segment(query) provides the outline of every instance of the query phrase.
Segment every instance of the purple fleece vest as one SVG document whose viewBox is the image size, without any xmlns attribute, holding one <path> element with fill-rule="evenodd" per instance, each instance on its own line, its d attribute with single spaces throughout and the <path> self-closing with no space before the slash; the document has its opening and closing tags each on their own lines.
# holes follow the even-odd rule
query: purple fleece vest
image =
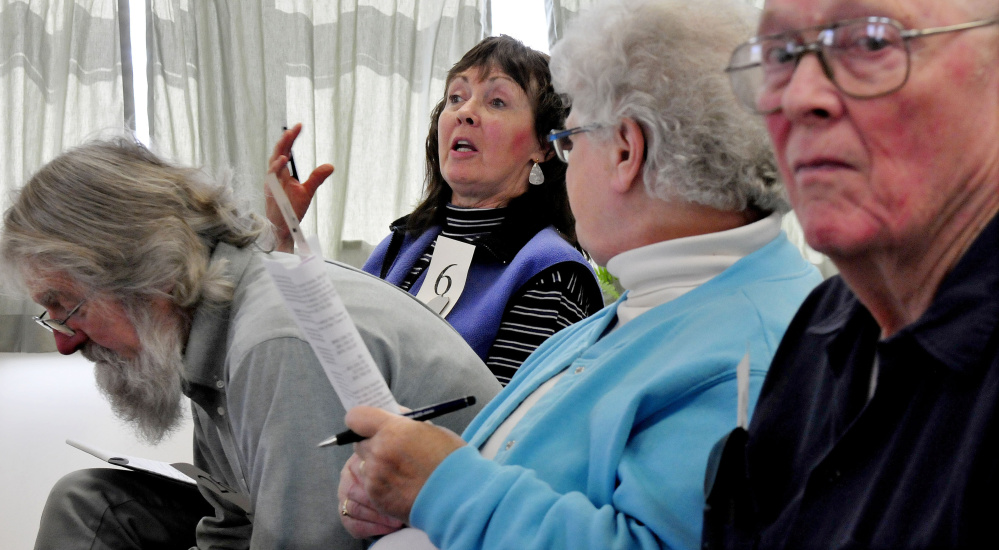
<svg viewBox="0 0 999 550">
<path fill-rule="evenodd" d="M 480 357 L 485 360 L 495 338 L 509 300 L 533 277 L 547 268 L 563 262 L 576 262 L 589 266 L 581 254 L 559 235 L 553 227 L 549 226 L 535 234 L 508 264 L 495 261 L 480 261 L 480 250 L 475 253 L 463 293 L 447 317 L 447 321 L 457 330 Z M 435 227 L 414 238 L 408 234 L 384 279 L 398 286 L 440 231 L 440 227 Z M 379 244 L 363 266 L 363 271 L 379 276 L 392 235 Z M 415 296 L 425 280 L 426 269 L 408 291 Z"/>
</svg>

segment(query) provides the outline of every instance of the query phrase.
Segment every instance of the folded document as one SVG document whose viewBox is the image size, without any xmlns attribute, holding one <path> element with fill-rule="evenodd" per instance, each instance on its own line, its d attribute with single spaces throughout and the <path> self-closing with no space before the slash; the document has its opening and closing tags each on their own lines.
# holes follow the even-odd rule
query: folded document
<svg viewBox="0 0 999 550">
<path fill-rule="evenodd" d="M 219 497 L 239 507 L 252 519 L 252 504 L 248 495 L 233 488 L 193 465 L 185 463 L 168 463 L 160 461 L 108 452 L 78 441 L 67 439 L 68 444 L 111 464 L 175 481 L 191 485 L 197 485 L 207 489 Z"/>
</svg>

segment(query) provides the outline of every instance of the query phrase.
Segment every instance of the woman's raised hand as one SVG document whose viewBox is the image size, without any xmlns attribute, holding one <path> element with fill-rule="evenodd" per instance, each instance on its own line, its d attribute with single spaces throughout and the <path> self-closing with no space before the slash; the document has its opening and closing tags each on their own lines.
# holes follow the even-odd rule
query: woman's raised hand
<svg viewBox="0 0 999 550">
<path fill-rule="evenodd" d="M 302 124 L 298 124 L 285 131 L 276 143 L 272 154 L 268 162 L 269 173 L 275 173 L 299 220 L 304 216 L 318 188 L 334 171 L 334 166 L 330 164 L 323 164 L 315 168 L 306 181 L 300 182 L 293 177 L 288 166 L 292 146 L 302 129 Z M 293 251 L 294 243 L 290 230 L 281 213 L 268 187 L 265 184 L 265 209 L 267 217 L 274 227 L 276 246 L 276 250 L 287 252 Z"/>
</svg>

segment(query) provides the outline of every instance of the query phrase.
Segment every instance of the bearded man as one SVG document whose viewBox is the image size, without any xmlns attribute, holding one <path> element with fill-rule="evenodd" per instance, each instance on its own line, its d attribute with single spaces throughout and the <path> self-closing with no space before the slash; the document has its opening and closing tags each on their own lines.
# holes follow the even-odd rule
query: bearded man
<svg viewBox="0 0 999 550">
<path fill-rule="evenodd" d="M 0 248 L 4 266 L 45 310 L 37 319 L 52 331 L 61 354 L 79 352 L 95 363 L 96 380 L 117 414 L 134 425 L 140 436 L 155 443 L 177 426 L 183 415 L 182 394 L 191 399 L 194 422 L 194 462 L 217 480 L 248 495 L 251 504 L 246 511 L 205 488 L 200 490 L 135 472 L 106 469 L 74 472 L 58 482 L 45 507 L 36 544 L 37 549 L 112 548 L 359 548 L 365 545 L 346 534 L 338 518 L 336 476 L 351 453 L 350 447 L 316 449 L 317 442 L 343 429 L 344 408 L 266 271 L 262 260 L 269 255 L 255 244 L 266 231 L 265 221 L 239 211 L 225 182 L 214 181 L 202 171 L 167 163 L 133 141 L 93 141 L 62 154 L 33 175 L 5 216 Z M 456 331 L 408 295 L 376 278 L 340 264 L 327 263 L 327 271 L 399 404 L 413 408 L 472 394 L 485 404 L 499 389 L 498 383 Z M 460 431 L 476 412 L 475 408 L 441 418 L 439 424 Z"/>
</svg>

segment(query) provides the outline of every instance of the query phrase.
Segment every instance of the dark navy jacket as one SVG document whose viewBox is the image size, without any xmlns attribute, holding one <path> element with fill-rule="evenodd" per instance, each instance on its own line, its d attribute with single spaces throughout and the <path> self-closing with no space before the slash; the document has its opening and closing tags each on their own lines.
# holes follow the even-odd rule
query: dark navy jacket
<svg viewBox="0 0 999 550">
<path fill-rule="evenodd" d="M 883 341 L 874 318 L 839 277 L 826 281 L 806 300 L 785 335 L 765 382 L 744 447 L 731 438 L 705 513 L 704 542 L 706 548 L 970 548 L 999 545 L 996 528 L 999 518 L 999 233 L 999 221 L 994 218 L 943 282 L 929 308 L 919 320 Z M 876 389 L 867 401 L 875 356 L 878 366 Z"/>
</svg>

